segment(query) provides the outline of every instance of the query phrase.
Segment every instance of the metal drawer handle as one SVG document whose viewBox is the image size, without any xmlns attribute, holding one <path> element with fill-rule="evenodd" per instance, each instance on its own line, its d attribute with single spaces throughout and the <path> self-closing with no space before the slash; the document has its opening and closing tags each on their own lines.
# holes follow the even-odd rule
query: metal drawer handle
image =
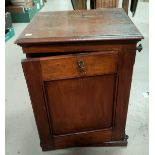
<svg viewBox="0 0 155 155">
<path fill-rule="evenodd" d="M 86 73 L 86 69 L 85 64 L 83 60 L 78 60 L 77 63 L 79 70 L 81 73 Z"/>
</svg>

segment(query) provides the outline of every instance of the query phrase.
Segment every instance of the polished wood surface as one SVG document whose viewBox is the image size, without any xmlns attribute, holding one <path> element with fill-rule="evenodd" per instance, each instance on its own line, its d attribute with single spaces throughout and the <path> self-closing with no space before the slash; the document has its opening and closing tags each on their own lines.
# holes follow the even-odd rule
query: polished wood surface
<svg viewBox="0 0 155 155">
<path fill-rule="evenodd" d="M 78 54 L 70 56 L 67 55 L 63 56 L 56 56 L 45 58 L 40 58 L 40 60 L 42 71 L 42 76 L 44 81 L 53 80 L 62 79 L 79 77 L 88 76 L 99 75 L 116 73 L 117 71 L 118 57 L 118 53 L 117 51 L 115 52 L 107 52 L 83 54 Z M 80 67 L 78 63 L 83 63 L 83 69 Z"/>
<path fill-rule="evenodd" d="M 125 129 L 132 76 L 136 53 L 136 45 L 143 37 L 133 24 L 121 9 L 115 9 L 113 10 L 95 11 L 93 14 L 93 20 L 90 12 L 79 11 L 79 14 L 71 12 L 62 12 L 42 13 L 37 16 L 16 42 L 18 44 L 22 46 L 24 54 L 26 52 L 27 59 L 22 60 L 22 65 L 30 96 L 37 126 L 40 138 L 40 144 L 43 150 L 61 149 L 66 147 L 89 146 L 126 146 L 128 137 L 125 133 Z M 65 17 L 65 21 L 70 21 L 68 24 L 60 25 L 57 30 L 53 22 L 43 20 L 42 23 L 40 20 L 36 20 L 41 14 L 51 19 Z M 75 34 L 75 28 L 81 23 L 73 25 L 73 23 L 80 22 L 85 19 L 82 15 L 87 15 L 86 20 L 87 25 L 83 26 L 85 30 L 81 30 L 81 26 L 77 29 L 78 35 L 76 37 L 71 35 Z M 33 29 L 34 35 L 27 38 L 22 38 L 23 34 L 27 33 L 32 31 Z M 105 31 L 105 35 L 101 38 L 91 36 L 99 36 L 99 30 L 101 30 L 101 37 Z M 116 16 L 123 17 L 118 22 L 114 17 Z M 39 26 L 34 30 L 34 23 Z M 45 33 L 45 29 L 46 27 L 49 33 Z M 90 31 L 90 26 L 95 25 Z M 105 20 L 105 27 L 101 29 L 104 25 L 103 24 Z M 121 24 L 123 28 L 118 28 Z M 57 31 L 61 28 L 62 28 L 60 32 Z M 114 33 L 115 36 L 109 35 Z M 116 35 L 119 31 L 120 35 Z M 72 19 L 71 15 L 75 16 Z M 70 27 L 68 27 L 70 22 Z"/>
<path fill-rule="evenodd" d="M 123 9 L 104 9 L 100 10 L 79 11 L 45 12 L 41 12 L 36 15 L 28 26 L 20 36 L 16 43 L 20 45 L 30 44 L 37 44 L 61 42 L 77 42 L 101 40 L 128 40 L 126 39 L 138 40 L 142 39 L 142 36 L 130 19 L 126 14 Z"/>
<path fill-rule="evenodd" d="M 33 45 L 35 44 L 30 44 L 26 46 L 22 45 L 23 53 L 26 53 L 26 55 L 30 55 L 30 57 L 38 57 L 53 56 L 62 54 L 72 54 L 83 53 L 105 51 L 118 51 L 122 50 L 123 47 L 126 48 L 133 50 L 137 50 L 136 49 L 135 43 L 137 43 L 137 40 L 125 40 L 121 42 L 118 40 L 117 42 L 116 40 L 114 41 L 104 40 L 106 41 L 92 41 L 82 42 L 80 41 L 77 43 L 73 41 L 74 42 L 64 43 L 59 43 L 51 44 L 53 43 L 47 44 L 41 44 Z"/>
<path fill-rule="evenodd" d="M 109 75 L 107 76 L 103 76 L 87 77 L 75 79 L 71 79 L 63 80 L 52 82 L 46 82 L 45 87 L 47 95 L 47 101 L 49 104 L 49 111 L 54 111 L 51 115 L 52 120 L 53 124 L 53 134 L 56 135 L 76 133 L 85 131 L 89 131 L 103 129 L 112 128 L 112 120 L 113 110 L 114 102 L 113 104 L 116 81 L 116 75 Z M 63 109 L 64 110 L 60 110 L 60 108 Z"/>
</svg>

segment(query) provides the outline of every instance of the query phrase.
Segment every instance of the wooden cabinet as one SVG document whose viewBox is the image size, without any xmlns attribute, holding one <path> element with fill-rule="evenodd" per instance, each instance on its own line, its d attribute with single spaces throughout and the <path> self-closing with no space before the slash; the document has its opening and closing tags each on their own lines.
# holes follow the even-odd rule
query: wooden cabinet
<svg viewBox="0 0 155 155">
<path fill-rule="evenodd" d="M 22 60 L 22 64 L 31 100 L 35 118 L 40 138 L 42 150 L 47 150 L 54 149 L 77 146 L 123 146 L 127 145 L 127 137 L 125 133 L 125 128 L 130 90 L 133 68 L 136 52 L 136 45 L 143 37 L 136 28 L 122 9 L 102 9 L 104 10 L 54 12 L 38 13 L 33 20 L 20 36 L 16 43 L 22 47 L 24 53 L 26 53 L 27 59 Z"/>
</svg>

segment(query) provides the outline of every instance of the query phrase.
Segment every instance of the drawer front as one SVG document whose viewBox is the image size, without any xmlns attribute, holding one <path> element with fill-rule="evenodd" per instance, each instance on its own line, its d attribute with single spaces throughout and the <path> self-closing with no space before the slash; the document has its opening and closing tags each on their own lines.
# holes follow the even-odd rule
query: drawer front
<svg viewBox="0 0 155 155">
<path fill-rule="evenodd" d="M 43 80 L 47 81 L 54 80 L 72 78 L 86 76 L 90 76 L 108 74 L 112 74 L 117 72 L 118 57 L 119 52 L 117 51 L 113 51 L 109 52 L 104 52 L 96 53 L 82 54 L 63 56 L 58 56 L 42 58 L 41 59 L 40 64 L 41 62 L 42 74 Z"/>
</svg>

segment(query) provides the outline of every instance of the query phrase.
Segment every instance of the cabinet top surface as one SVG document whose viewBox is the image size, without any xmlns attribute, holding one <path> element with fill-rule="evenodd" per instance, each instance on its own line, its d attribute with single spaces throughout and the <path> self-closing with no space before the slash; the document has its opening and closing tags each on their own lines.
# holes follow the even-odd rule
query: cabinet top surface
<svg viewBox="0 0 155 155">
<path fill-rule="evenodd" d="M 40 12 L 33 18 L 31 22 L 22 33 L 16 41 L 16 43 L 20 45 L 27 44 L 45 43 L 64 42 L 90 41 L 95 41 L 99 40 L 103 41 L 108 40 L 139 40 L 143 38 L 141 34 L 137 29 L 130 19 L 126 14 L 123 9 L 111 9 L 107 9 L 91 10 L 87 11 L 83 10 L 75 11 L 68 11 L 46 12 Z"/>
</svg>

